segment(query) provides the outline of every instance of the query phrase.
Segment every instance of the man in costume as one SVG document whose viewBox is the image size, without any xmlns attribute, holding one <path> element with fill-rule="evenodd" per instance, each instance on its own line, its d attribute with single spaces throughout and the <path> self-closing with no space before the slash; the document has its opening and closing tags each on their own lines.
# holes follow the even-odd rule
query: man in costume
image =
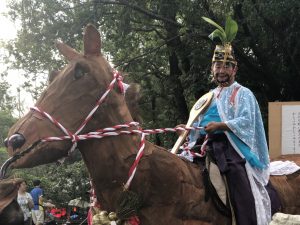
<svg viewBox="0 0 300 225">
<path fill-rule="evenodd" d="M 214 52 L 211 69 L 213 79 L 218 86 L 212 91 L 214 95 L 212 102 L 204 114 L 200 116 L 198 120 L 193 126 L 204 127 L 204 131 L 191 131 L 189 138 L 190 143 L 194 142 L 200 137 L 205 135 L 208 140 L 206 147 L 210 152 L 215 160 L 221 174 L 225 176 L 228 186 L 231 204 L 234 211 L 235 219 L 238 225 L 268 225 L 271 219 L 271 208 L 270 199 L 265 187 L 268 183 L 269 179 L 269 159 L 268 150 L 261 113 L 256 98 L 250 90 L 235 81 L 235 76 L 237 72 L 237 63 L 230 43 L 234 38 L 237 31 L 237 24 L 229 17 L 226 22 L 226 27 L 224 29 L 208 18 L 202 18 L 211 24 L 217 27 L 222 34 L 218 36 L 218 32 L 214 31 L 210 36 L 212 39 L 217 36 L 221 39 L 223 45 L 217 45 Z M 227 34 L 226 31 L 232 32 Z"/>
</svg>

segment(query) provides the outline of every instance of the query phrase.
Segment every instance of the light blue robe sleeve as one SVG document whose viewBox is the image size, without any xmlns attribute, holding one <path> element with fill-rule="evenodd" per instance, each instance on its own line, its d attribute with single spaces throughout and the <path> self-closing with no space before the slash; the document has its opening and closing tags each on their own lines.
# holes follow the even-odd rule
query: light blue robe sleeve
<svg viewBox="0 0 300 225">
<path fill-rule="evenodd" d="M 242 141 L 251 149 L 251 154 L 255 155 L 257 159 L 250 157 L 254 160 L 259 160 L 263 167 L 268 166 L 269 162 L 269 157 L 268 150 L 263 123 L 259 107 L 256 99 L 252 92 L 248 89 L 244 87 L 241 87 L 236 98 L 235 104 L 226 110 L 233 110 L 233 113 L 226 113 L 231 116 L 228 116 L 224 121 L 234 134 Z"/>
</svg>

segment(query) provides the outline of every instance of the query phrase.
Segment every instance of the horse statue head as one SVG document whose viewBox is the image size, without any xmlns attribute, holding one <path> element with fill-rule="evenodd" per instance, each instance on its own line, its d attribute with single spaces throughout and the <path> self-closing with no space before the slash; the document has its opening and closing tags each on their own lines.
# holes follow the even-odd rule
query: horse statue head
<svg viewBox="0 0 300 225">
<path fill-rule="evenodd" d="M 70 137 L 80 129 L 79 133 L 87 133 L 98 129 L 115 125 L 116 122 L 126 123 L 133 120 L 125 102 L 122 84 L 120 74 L 114 70 L 106 60 L 101 53 L 101 40 L 99 32 L 92 25 L 88 25 L 85 30 L 84 37 L 84 54 L 79 53 L 70 47 L 63 43 L 58 42 L 56 45 L 60 53 L 65 57 L 69 64 L 59 72 L 52 72 L 49 76 L 49 84 L 30 112 L 21 119 L 9 130 L 8 151 L 10 155 L 14 155 L 23 151 L 38 141 L 48 137 L 57 137 L 69 135 Z M 60 141 L 42 142 L 35 146 L 34 149 L 18 159 L 13 165 L 13 167 L 29 167 L 52 162 L 68 155 L 69 150 L 73 144 L 71 139 L 64 141 Z M 102 105 L 94 113 L 90 118 L 86 118 L 89 114 L 99 102 L 101 95 L 105 94 L 109 87 L 111 88 L 106 97 L 101 101 Z M 45 116 L 45 114 L 50 115 L 55 122 Z M 116 85 L 109 86 L 113 79 Z M 64 128 L 62 129 L 58 123 Z"/>
</svg>

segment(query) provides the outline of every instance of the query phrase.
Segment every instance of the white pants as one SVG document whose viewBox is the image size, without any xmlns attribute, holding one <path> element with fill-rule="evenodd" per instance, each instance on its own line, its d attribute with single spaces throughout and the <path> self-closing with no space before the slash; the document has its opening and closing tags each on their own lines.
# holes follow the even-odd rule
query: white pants
<svg viewBox="0 0 300 225">
<path fill-rule="evenodd" d="M 44 211 L 42 210 L 32 210 L 32 219 L 35 225 L 43 225 L 44 221 Z"/>
</svg>

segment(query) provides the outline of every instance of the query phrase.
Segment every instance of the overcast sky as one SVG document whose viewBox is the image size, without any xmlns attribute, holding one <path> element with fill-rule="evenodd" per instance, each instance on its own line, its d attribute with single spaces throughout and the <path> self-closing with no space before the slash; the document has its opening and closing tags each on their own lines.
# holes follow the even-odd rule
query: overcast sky
<svg viewBox="0 0 300 225">
<path fill-rule="evenodd" d="M 5 42 L 10 40 L 16 37 L 17 31 L 17 27 L 15 23 L 9 20 L 5 14 L 7 10 L 6 7 L 6 0 L 0 0 L 0 22 L 1 26 L 0 39 L 1 42 Z M 8 75 L 6 79 L 11 85 L 10 91 L 11 95 L 16 96 L 17 96 L 17 88 L 21 86 L 23 84 L 24 80 L 24 79 L 20 72 L 19 72 L 15 70 L 8 70 Z M 27 111 L 29 107 L 33 105 L 32 99 L 30 95 L 30 94 L 27 93 L 23 91 L 21 91 L 21 102 L 24 102 L 25 106 L 25 112 Z M 5 65 L 1 60 L 0 63 L 0 73 L 1 73 L 7 69 L 7 65 Z M 1 46 L 0 51 L 1 57 L 4 53 L 5 55 L 5 50 Z"/>
</svg>

